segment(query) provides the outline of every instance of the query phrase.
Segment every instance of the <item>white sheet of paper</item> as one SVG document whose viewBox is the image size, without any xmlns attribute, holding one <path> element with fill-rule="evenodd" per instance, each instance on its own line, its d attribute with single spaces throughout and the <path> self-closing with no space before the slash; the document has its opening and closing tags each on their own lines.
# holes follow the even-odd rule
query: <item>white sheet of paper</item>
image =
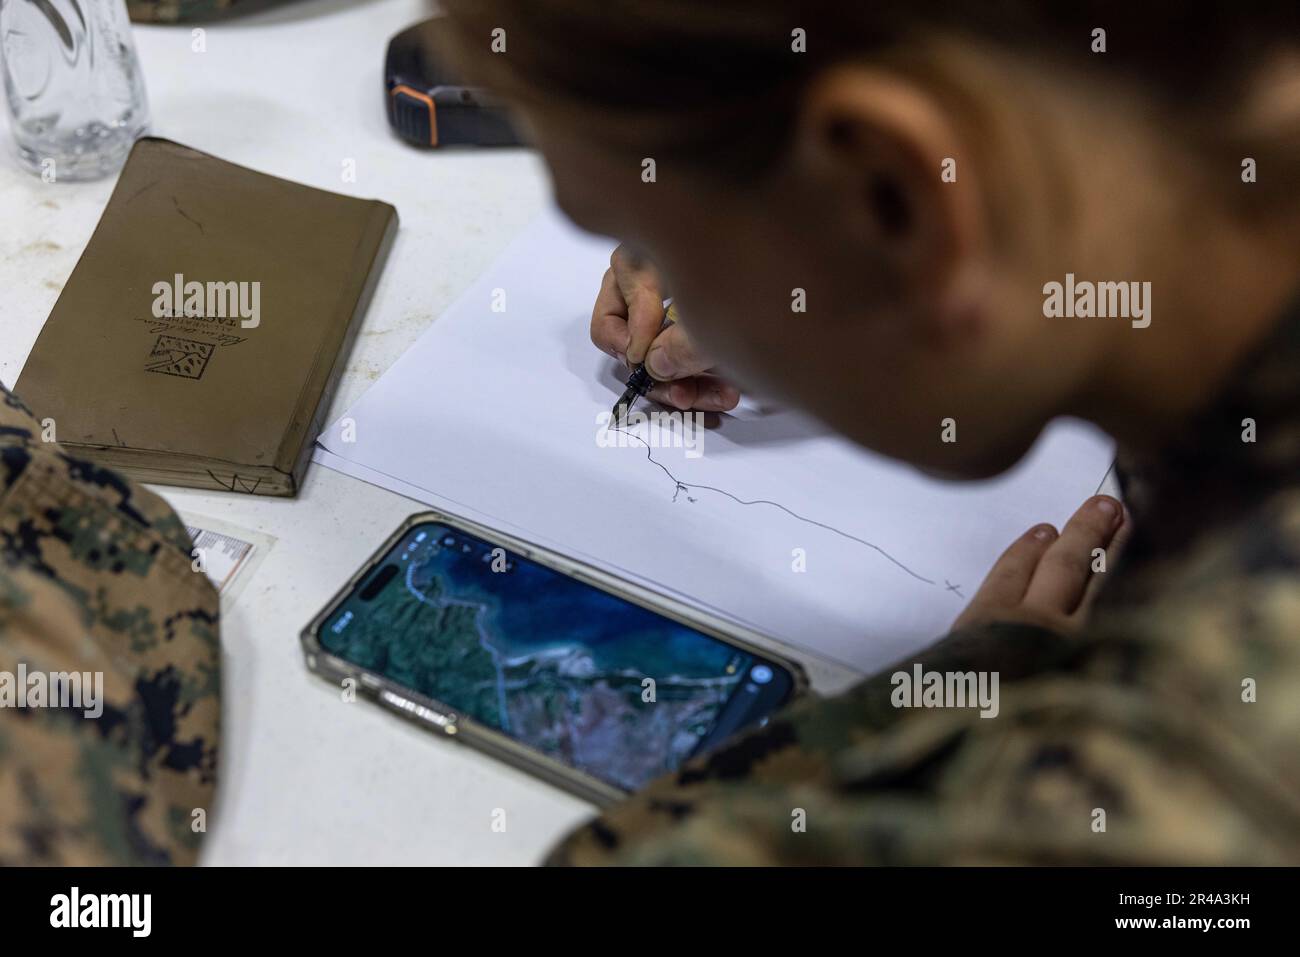
<svg viewBox="0 0 1300 957">
<path fill-rule="evenodd" d="M 343 417 L 320 436 L 319 461 L 431 504 L 604 567 L 750 626 L 792 646 L 867 673 L 942 636 L 1002 549 L 1035 522 L 1062 523 L 1101 483 L 1114 453 L 1109 439 L 1088 425 L 1056 422 L 1015 470 L 992 481 L 943 484 L 843 441 L 799 414 L 749 403 L 705 430 L 696 455 L 684 447 L 654 447 L 604 431 L 599 422 L 621 392 L 625 370 L 592 347 L 587 334 L 591 307 L 613 243 L 582 233 L 552 210 L 533 223 L 496 263 Z M 666 446 L 672 434 L 641 424 L 635 434 Z"/>
</svg>

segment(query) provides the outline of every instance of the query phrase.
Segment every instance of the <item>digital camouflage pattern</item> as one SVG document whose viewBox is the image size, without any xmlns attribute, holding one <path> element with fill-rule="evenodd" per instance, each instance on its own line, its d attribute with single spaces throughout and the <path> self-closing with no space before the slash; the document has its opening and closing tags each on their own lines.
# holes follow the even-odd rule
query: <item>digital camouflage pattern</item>
<svg viewBox="0 0 1300 957">
<path fill-rule="evenodd" d="M 210 19 L 240 9 L 260 9 L 284 0 L 127 0 L 127 7 L 130 18 L 137 22 L 175 22 Z"/>
<path fill-rule="evenodd" d="M 102 672 L 104 708 L 98 719 L 69 708 L 0 707 L 0 865 L 174 864 L 194 862 L 212 801 L 218 748 L 220 665 L 217 594 L 204 574 L 193 570 L 190 539 L 180 521 L 162 499 L 109 470 L 65 454 L 57 444 L 42 442 L 42 425 L 0 385 L 0 671 L 16 677 L 23 662 L 28 672 Z"/>
<path fill-rule="evenodd" d="M 953 635 L 915 658 L 928 671 L 1000 671 L 1000 714 L 981 719 L 976 709 L 897 709 L 890 704 L 890 673 L 913 668 L 909 659 L 834 699 L 797 702 L 764 727 L 656 782 L 571 835 L 549 857 L 556 864 L 1300 864 L 1300 313 L 1298 309 L 1212 406 L 1156 455 L 1121 455 L 1121 472 L 1135 530 L 1123 557 L 1110 568 L 1086 633 L 1067 637 L 1026 625 L 973 628 Z"/>
</svg>

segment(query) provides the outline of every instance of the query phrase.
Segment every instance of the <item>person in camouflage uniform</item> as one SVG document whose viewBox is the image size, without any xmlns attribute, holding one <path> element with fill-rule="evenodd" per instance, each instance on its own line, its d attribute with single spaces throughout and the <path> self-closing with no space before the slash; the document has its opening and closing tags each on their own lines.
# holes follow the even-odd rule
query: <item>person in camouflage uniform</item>
<svg viewBox="0 0 1300 957">
<path fill-rule="evenodd" d="M 1055 415 L 1086 417 L 1116 436 L 1126 511 L 1104 495 L 1087 502 L 1061 530 L 1037 525 L 1008 548 L 948 637 L 828 701 L 809 697 L 605 811 L 554 849 L 549 864 L 1300 864 L 1300 219 L 1300 8 L 1264 3 L 1245 16 L 1226 2 L 1202 6 L 1191 20 L 1175 3 L 874 3 L 642 0 L 446 0 L 451 53 L 472 77 L 515 103 L 548 161 L 560 204 L 582 227 L 624 239 L 598 294 L 590 326 L 593 344 L 628 367 L 643 361 L 658 383 L 650 398 L 682 409 L 728 412 L 740 397 L 728 373 L 876 451 L 947 476 L 981 479 L 1013 466 Z M 918 664 L 924 673 L 999 676 L 997 715 L 951 702 L 912 708 L 896 692 Z M 1118 311 L 1049 309 L 1050 284 L 1078 278 L 1126 292 Z M 669 293 L 683 320 L 661 328 Z"/>
<path fill-rule="evenodd" d="M 839 698 L 798 702 L 762 728 L 682 768 L 580 829 L 550 855 L 553 864 L 838 864 L 1299 864 L 1300 856 L 1300 372 L 1299 303 L 1215 403 L 1163 448 L 1143 455 L 1122 454 L 1118 467 L 1134 530 L 1119 561 L 1110 567 L 1086 629 L 1070 634 L 1024 623 L 985 623 L 959 629 L 933 648 L 881 672 Z M 915 665 L 938 672 L 998 671 L 1001 709 L 991 721 L 968 709 L 925 711 L 893 707 L 891 675 Z M 1243 441 L 1243 422 L 1255 423 L 1257 441 Z"/>
<path fill-rule="evenodd" d="M 212 807 L 219 737 L 220 653 L 217 594 L 205 575 L 195 570 L 188 533 L 171 508 L 157 496 L 112 471 L 65 453 L 56 443 L 41 441 L 49 431 L 7 390 L 0 386 L 0 670 L 13 682 L 19 674 L 102 673 L 102 711 L 96 718 L 75 707 L 0 707 L 0 865 L 189 864 L 195 861 Z"/>
</svg>

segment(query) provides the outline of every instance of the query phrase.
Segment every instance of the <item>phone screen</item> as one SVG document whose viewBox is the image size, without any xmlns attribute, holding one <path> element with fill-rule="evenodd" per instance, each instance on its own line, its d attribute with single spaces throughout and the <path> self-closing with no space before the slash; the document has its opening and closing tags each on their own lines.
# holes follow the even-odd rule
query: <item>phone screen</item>
<svg viewBox="0 0 1300 957">
<path fill-rule="evenodd" d="M 763 721 L 790 696 L 794 681 L 786 668 L 442 523 L 417 524 L 354 589 L 322 626 L 318 640 L 326 651 L 420 693 L 549 756 L 615 786 L 633 790 L 743 728 Z"/>
</svg>

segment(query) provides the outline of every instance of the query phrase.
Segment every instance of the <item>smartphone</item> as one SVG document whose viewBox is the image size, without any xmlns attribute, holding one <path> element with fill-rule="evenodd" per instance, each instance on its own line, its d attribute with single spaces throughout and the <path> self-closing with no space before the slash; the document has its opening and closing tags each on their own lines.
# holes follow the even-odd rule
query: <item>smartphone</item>
<svg viewBox="0 0 1300 957">
<path fill-rule="evenodd" d="M 611 802 L 744 729 L 760 724 L 807 684 L 799 666 L 760 646 L 770 641 L 556 553 L 438 512 L 411 516 L 305 629 L 302 638 L 307 667 L 335 682 L 353 678 L 355 689 L 402 715 L 479 748 L 597 803 Z"/>
</svg>

